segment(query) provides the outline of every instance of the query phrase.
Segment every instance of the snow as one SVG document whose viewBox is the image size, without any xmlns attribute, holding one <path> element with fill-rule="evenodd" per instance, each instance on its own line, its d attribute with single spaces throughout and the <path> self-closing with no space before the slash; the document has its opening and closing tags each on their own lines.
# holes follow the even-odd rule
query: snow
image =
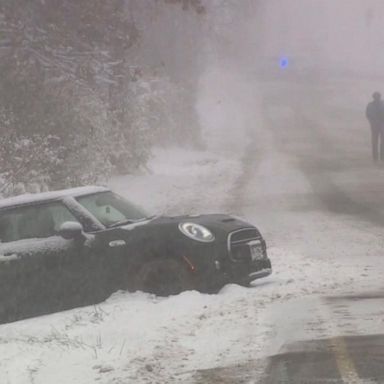
<svg viewBox="0 0 384 384">
<path fill-rule="evenodd" d="M 19 240 L 11 242 L 4 243 L 0 243 L 0 254 L 6 254 L 11 253 L 22 254 L 27 255 L 33 249 L 34 253 L 32 253 L 36 256 L 38 252 L 50 252 L 69 248 L 71 244 L 66 240 L 60 236 L 52 236 L 47 238 L 34 238 Z"/>
<path fill-rule="evenodd" d="M 2 199 L 0 199 L 0 208 L 8 207 L 14 205 L 19 205 L 42 201 L 55 199 L 62 198 L 66 196 L 80 196 L 94 193 L 107 191 L 108 189 L 104 187 L 98 186 L 88 186 L 84 187 L 80 187 L 62 190 L 39 193 L 25 194 L 13 197 Z"/>
<path fill-rule="evenodd" d="M 310 296 L 299 299 L 295 299 L 282 303 L 272 305 L 268 312 L 268 319 L 274 326 L 275 334 L 268 346 L 267 353 L 270 355 L 287 352 L 287 345 L 290 351 L 295 342 L 335 338 L 342 335 L 351 336 L 378 335 L 382 334 L 383 320 L 384 310 L 382 309 L 383 299 L 378 297 L 367 298 L 360 301 L 350 300 L 347 296 L 345 299 L 341 298 L 335 301 L 326 297 L 313 296 Z M 281 322 L 281 314 L 283 311 L 286 315 Z"/>
<path fill-rule="evenodd" d="M 60 231 L 66 231 L 73 232 L 77 231 L 82 228 L 80 223 L 76 222 L 68 221 L 61 224 L 60 229 Z"/>
<path fill-rule="evenodd" d="M 272 303 L 277 303 L 278 309 L 284 309 L 280 304 L 288 299 L 312 294 L 327 293 L 334 289 L 348 289 L 350 280 L 342 266 L 325 262 L 312 262 L 303 255 L 291 254 L 281 249 L 273 248 L 268 251 L 275 264 L 274 276 L 255 282 L 253 288 L 249 289 L 229 284 L 217 295 L 207 295 L 192 291 L 168 298 L 157 298 L 148 294 L 118 292 L 100 306 L 88 307 L 0 326 L 0 354 L 3 358 L 0 362 L 0 377 L 12 383 L 27 383 L 31 376 L 35 383 L 45 383 L 54 381 L 58 384 L 76 383 L 110 382 L 117 379 L 121 382 L 187 382 L 194 370 L 234 364 L 261 356 L 272 350 L 266 349 L 266 341 L 274 330 L 274 319 L 267 314 L 266 309 Z M 297 318 L 302 315 L 303 304 L 299 302 L 297 310 L 288 313 L 297 313 Z M 282 333 L 277 340 L 281 340 L 291 331 L 279 328 Z M 364 283 L 364 278 L 360 277 L 354 284 Z M 292 265 L 294 259 L 298 266 Z"/>
<path fill-rule="evenodd" d="M 122 228 L 129 231 L 133 230 L 138 227 L 147 225 L 147 224 L 151 222 L 155 217 L 148 219 L 139 220 L 133 223 L 127 224 L 121 227 Z"/>
<path fill-rule="evenodd" d="M 370 320 L 377 301 L 353 311 L 357 324 L 353 329 L 344 326 L 344 316 L 335 317 L 322 297 L 375 290 L 382 286 L 383 259 L 382 254 L 384 240 L 381 226 L 325 210 L 313 195 L 313 187 L 288 151 L 281 150 L 282 142 L 276 142 L 268 126 L 268 119 L 292 124 L 294 112 L 285 106 L 266 109 L 266 117 L 257 108 L 249 109 L 250 98 L 255 105 L 261 105 L 261 99 L 247 81 L 234 78 L 225 83 L 240 95 L 245 107 L 234 116 L 234 122 L 220 117 L 224 109 L 218 108 L 213 116 L 205 116 L 204 121 L 214 127 L 207 132 L 208 150 L 195 151 L 177 148 L 156 150 L 150 164 L 151 173 L 115 178 L 110 183 L 111 188 L 155 212 L 195 214 L 208 211 L 235 212 L 257 225 L 267 240 L 269 256 L 273 263 L 273 275 L 254 282 L 251 289 L 229 284 L 215 296 L 191 291 L 167 298 L 159 298 L 149 294 L 118 292 L 100 305 L 76 309 L 0 326 L 0 383 L 39 384 L 143 383 L 193 383 L 195 371 L 239 364 L 279 352 L 287 342 L 314 337 L 325 337 L 347 332 L 369 333 L 379 330 L 381 325 Z M 362 164 L 360 168 L 353 168 L 332 176 L 334 182 L 352 192 L 357 188 L 356 182 L 362 174 L 365 185 L 376 182 L 377 172 Z M 199 107 L 204 118 L 206 105 L 213 105 L 222 74 L 218 71 L 207 74 L 206 83 L 210 87 L 202 86 L 205 103 Z M 214 121 L 247 124 L 251 129 L 247 135 L 241 130 L 224 135 Z M 247 150 L 248 156 L 244 156 L 244 150 L 253 136 L 258 137 Z M 328 129 L 331 136 L 335 126 L 330 119 Z M 228 143 L 214 141 L 228 139 Z"/>
<path fill-rule="evenodd" d="M 8 263 L 8 262 L 17 260 L 20 257 L 16 254 L 11 254 L 7 255 L 0 255 L 0 263 Z"/>
<path fill-rule="evenodd" d="M 202 212 L 217 212 L 226 202 L 227 197 L 231 190 L 233 181 L 237 176 L 241 168 L 240 159 L 205 151 L 197 151 L 175 148 L 167 149 L 157 148 L 149 164 L 151 174 L 133 175 L 122 177 L 116 177 L 111 180 L 109 185 L 113 190 L 127 198 L 131 201 L 144 207 L 147 212 L 159 215 L 165 213 L 170 215 L 179 214 L 198 214 Z"/>
</svg>

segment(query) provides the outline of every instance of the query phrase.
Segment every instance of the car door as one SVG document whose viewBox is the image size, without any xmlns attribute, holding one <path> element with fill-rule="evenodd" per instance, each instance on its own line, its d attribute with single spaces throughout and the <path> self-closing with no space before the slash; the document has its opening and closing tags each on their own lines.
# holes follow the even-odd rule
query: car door
<svg viewBox="0 0 384 384">
<path fill-rule="evenodd" d="M 55 287 L 55 297 L 60 309 L 64 309 L 96 303 L 106 298 L 108 293 L 107 291 L 106 282 L 110 277 L 110 265 L 108 257 L 100 243 L 97 234 L 83 232 L 83 234 L 78 238 L 66 240 L 66 248 L 54 257 L 47 257 L 45 261 L 46 268 L 51 270 L 47 273 L 47 278 L 50 282 L 50 286 Z M 85 231 L 90 230 L 90 225 L 87 223 L 82 215 L 77 216 L 76 212 L 72 212 L 66 205 L 61 202 L 58 204 L 48 206 L 49 211 L 53 221 L 55 234 L 58 234 L 61 226 L 65 222 L 78 222 L 83 225 Z"/>
<path fill-rule="evenodd" d="M 3 304 L 1 310 L 4 318 L 17 318 L 55 311 L 71 307 L 71 296 L 78 293 L 71 284 L 74 280 L 72 273 L 76 266 L 75 261 L 82 252 L 83 245 L 73 240 L 66 240 L 58 235 L 61 224 L 67 221 L 78 221 L 74 215 L 59 201 L 17 207 L 0 212 L 0 274 L 2 291 L 0 299 Z"/>
<path fill-rule="evenodd" d="M 104 264 L 103 286 L 111 293 L 119 289 L 124 289 L 134 287 L 133 280 L 133 276 L 138 267 L 138 262 L 140 250 L 144 245 L 138 248 L 133 245 L 138 243 L 137 234 L 133 229 L 147 221 L 144 219 L 148 216 L 143 210 L 110 191 L 76 197 L 76 201 L 90 213 L 98 222 L 102 224 L 105 228 L 96 234 L 97 251 L 101 253 L 101 259 Z M 124 228 L 124 224 L 128 225 L 129 223 L 133 224 L 131 230 Z"/>
<path fill-rule="evenodd" d="M 0 304 L 0 319 L 3 321 L 10 321 L 33 314 L 38 308 L 38 290 L 42 280 L 41 255 L 42 251 L 46 249 L 45 244 L 45 239 L 37 235 L 36 228 L 32 222 L 34 210 L 33 207 L 26 206 L 3 210 L 0 213 Z M 28 233 L 27 226 L 30 225 L 30 233 Z M 31 230 L 35 231 L 34 235 Z"/>
</svg>

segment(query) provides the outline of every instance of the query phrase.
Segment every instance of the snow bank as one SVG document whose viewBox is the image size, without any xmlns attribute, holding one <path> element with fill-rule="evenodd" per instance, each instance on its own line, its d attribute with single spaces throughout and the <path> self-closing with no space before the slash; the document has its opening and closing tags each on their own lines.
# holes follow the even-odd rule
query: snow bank
<svg viewBox="0 0 384 384">
<path fill-rule="evenodd" d="M 304 255 L 288 253 L 282 249 L 274 247 L 268 251 L 275 264 L 275 275 L 254 283 L 254 288 L 249 289 L 234 285 L 228 285 L 217 295 L 201 294 L 193 291 L 167 298 L 161 298 L 138 292 L 134 294 L 118 292 L 101 305 L 79 309 L 0 326 L 0 381 L 21 384 L 29 383 L 32 377 L 35 384 L 51 382 L 62 384 L 74 382 L 81 384 L 120 382 L 146 383 L 151 382 L 188 382 L 195 370 L 229 365 L 263 356 L 270 351 L 266 346 L 275 324 L 265 310 L 272 303 L 279 303 L 302 296 L 351 290 L 351 276 L 345 271 L 344 266 L 324 260 L 311 260 Z M 354 276 L 353 288 L 366 283 L 367 277 L 362 269 L 360 276 Z M 369 279 L 372 283 L 372 274 Z"/>
</svg>

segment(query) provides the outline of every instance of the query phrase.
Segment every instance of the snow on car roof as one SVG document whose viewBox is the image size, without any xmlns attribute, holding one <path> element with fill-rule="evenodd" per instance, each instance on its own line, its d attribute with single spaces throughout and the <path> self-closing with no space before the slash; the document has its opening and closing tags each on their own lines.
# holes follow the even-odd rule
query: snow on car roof
<svg viewBox="0 0 384 384">
<path fill-rule="evenodd" d="M 68 196 L 74 197 L 101 192 L 109 191 L 109 189 L 105 187 L 97 186 L 87 186 L 85 187 L 80 187 L 68 189 L 39 193 L 30 193 L 3 199 L 0 199 L 0 208 L 10 207 L 16 205 L 22 205 L 37 202 L 41 202 L 47 200 L 52 200 L 62 198 Z"/>
</svg>

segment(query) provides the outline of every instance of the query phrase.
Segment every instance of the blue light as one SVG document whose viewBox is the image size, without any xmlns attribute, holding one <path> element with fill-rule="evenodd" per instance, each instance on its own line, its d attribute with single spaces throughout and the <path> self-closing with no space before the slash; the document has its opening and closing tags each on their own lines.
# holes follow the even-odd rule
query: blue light
<svg viewBox="0 0 384 384">
<path fill-rule="evenodd" d="M 280 59 L 280 68 L 285 69 L 289 66 L 289 61 L 287 57 L 284 57 Z"/>
</svg>

